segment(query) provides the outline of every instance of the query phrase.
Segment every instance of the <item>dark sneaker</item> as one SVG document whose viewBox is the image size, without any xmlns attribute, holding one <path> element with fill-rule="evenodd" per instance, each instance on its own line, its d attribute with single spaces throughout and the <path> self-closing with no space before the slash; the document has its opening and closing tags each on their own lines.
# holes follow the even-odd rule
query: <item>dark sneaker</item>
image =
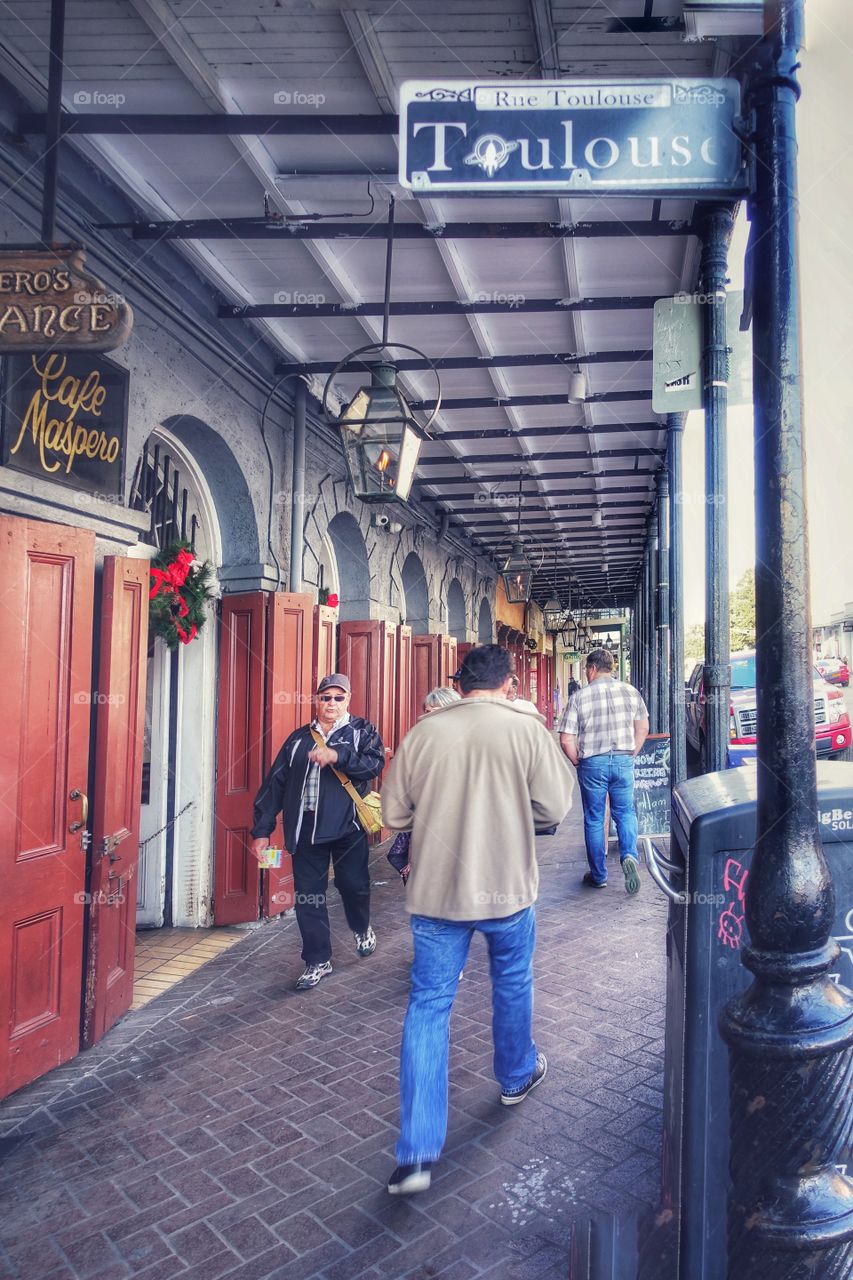
<svg viewBox="0 0 853 1280">
<path fill-rule="evenodd" d="M 388 1193 L 392 1195 L 408 1195 L 429 1189 L 431 1181 L 431 1162 L 420 1162 L 409 1165 L 397 1166 L 387 1185 Z"/>
<path fill-rule="evenodd" d="M 376 951 L 376 938 L 372 927 L 368 925 L 366 932 L 362 934 L 356 933 L 354 935 L 356 941 L 357 951 L 358 955 L 363 958 L 370 956 Z"/>
<path fill-rule="evenodd" d="M 590 872 L 586 872 L 582 878 L 582 882 L 585 886 L 593 888 L 603 888 L 607 886 L 607 881 L 596 881 L 592 876 Z"/>
<path fill-rule="evenodd" d="M 622 867 L 625 883 L 626 892 L 630 895 L 636 894 L 640 888 L 639 867 L 635 858 L 629 855 L 622 862 Z"/>
<path fill-rule="evenodd" d="M 543 1053 L 537 1052 L 534 1072 L 527 1082 L 515 1089 L 501 1091 L 500 1102 L 506 1106 L 513 1106 L 523 1101 L 527 1096 L 545 1077 L 547 1070 L 547 1059 Z"/>
<path fill-rule="evenodd" d="M 304 971 L 295 984 L 295 990 L 299 991 L 310 989 L 318 985 L 322 978 L 332 973 L 333 970 L 331 962 L 327 961 L 319 964 L 307 965 Z"/>
</svg>

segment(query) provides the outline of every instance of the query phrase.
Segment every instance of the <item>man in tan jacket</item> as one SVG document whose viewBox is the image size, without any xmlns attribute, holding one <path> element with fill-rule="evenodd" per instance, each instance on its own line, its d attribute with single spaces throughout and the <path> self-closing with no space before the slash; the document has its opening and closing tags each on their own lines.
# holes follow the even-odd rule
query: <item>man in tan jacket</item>
<svg viewBox="0 0 853 1280">
<path fill-rule="evenodd" d="M 493 990 L 494 1068 L 504 1106 L 519 1104 L 544 1077 L 548 1064 L 532 1039 L 532 960 L 535 938 L 534 905 L 538 884 L 534 829 L 562 821 L 570 806 L 574 780 L 542 718 L 517 710 L 507 699 L 513 661 L 505 649 L 487 644 L 468 652 L 458 673 L 461 700 L 418 721 L 399 747 L 383 786 L 383 816 L 390 829 L 411 831 L 411 869 L 406 895 L 414 942 L 411 989 L 401 1048 L 401 1132 L 396 1151 L 397 1166 L 387 1186 L 390 1194 L 409 1194 L 429 1187 L 432 1163 L 440 1156 L 447 1129 L 449 1022 L 452 1005 L 473 933 L 482 931 L 488 944 Z"/>
</svg>

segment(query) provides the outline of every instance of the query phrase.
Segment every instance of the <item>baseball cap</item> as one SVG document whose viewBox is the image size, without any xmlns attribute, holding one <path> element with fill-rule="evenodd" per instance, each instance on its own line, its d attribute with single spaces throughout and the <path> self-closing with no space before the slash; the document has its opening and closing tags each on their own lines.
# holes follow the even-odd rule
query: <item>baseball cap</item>
<svg viewBox="0 0 853 1280">
<path fill-rule="evenodd" d="M 333 673 L 324 677 L 320 682 L 317 689 L 318 694 L 328 689 L 333 687 L 337 687 L 351 694 L 351 683 L 347 676 L 339 673 Z"/>
</svg>

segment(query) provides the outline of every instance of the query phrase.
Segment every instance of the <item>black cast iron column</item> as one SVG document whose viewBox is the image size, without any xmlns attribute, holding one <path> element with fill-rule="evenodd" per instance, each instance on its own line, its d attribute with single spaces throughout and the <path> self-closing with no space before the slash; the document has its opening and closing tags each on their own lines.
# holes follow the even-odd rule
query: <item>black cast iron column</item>
<svg viewBox="0 0 853 1280">
<path fill-rule="evenodd" d="M 711 206 L 703 218 L 701 272 L 703 336 L 703 404 L 705 416 L 706 579 L 705 667 L 703 680 L 705 701 L 705 771 L 717 771 L 726 768 L 730 709 L 727 469 L 727 447 L 726 442 L 728 363 L 726 313 L 727 251 L 734 221 L 730 206 Z"/>
<path fill-rule="evenodd" d="M 41 233 L 42 240 L 47 246 L 54 242 L 58 183 L 58 167 L 60 140 L 60 117 L 62 102 L 65 20 L 65 0 L 52 0 L 50 22 L 48 68 L 48 94 L 45 141 Z"/>
<path fill-rule="evenodd" d="M 647 700 L 650 722 L 650 731 L 657 734 L 659 721 L 658 706 L 657 638 L 658 612 L 657 584 L 658 580 L 657 530 L 656 517 L 654 512 L 650 517 L 647 534 L 649 553 L 648 569 L 649 575 L 649 587 L 648 592 L 649 612 L 647 652 L 648 667 L 647 686 Z"/>
<path fill-rule="evenodd" d="M 684 414 L 670 414 L 667 419 L 668 435 L 667 463 L 669 476 L 670 506 L 670 721 L 671 744 L 670 763 L 672 785 L 676 786 L 687 777 L 686 746 L 686 726 L 684 692 L 684 666 L 683 547 L 682 495 L 682 450 L 684 423 Z"/>
<path fill-rule="evenodd" d="M 729 1235 L 729 1280 L 843 1280 L 853 1274 L 853 1181 L 835 1169 L 851 1139 L 853 1087 L 853 997 L 828 977 L 837 948 L 833 943 L 834 893 L 819 837 L 814 741 L 796 225 L 796 157 L 795 118 L 797 53 L 801 43 L 802 0 L 766 0 L 767 31 L 750 84 L 755 123 L 756 189 L 753 200 L 754 351 L 758 728 L 758 780 L 757 841 L 747 885 L 745 909 L 751 943 L 742 958 L 755 977 L 747 993 L 728 1005 L 720 1024 L 730 1047 L 731 1121 L 731 1173 Z"/>
<path fill-rule="evenodd" d="M 657 475 L 657 499 L 658 585 L 657 592 L 658 608 L 656 649 L 658 732 L 666 734 L 670 731 L 670 590 L 669 574 L 670 566 L 669 560 L 670 548 L 669 478 L 667 471 L 663 469 Z"/>
</svg>

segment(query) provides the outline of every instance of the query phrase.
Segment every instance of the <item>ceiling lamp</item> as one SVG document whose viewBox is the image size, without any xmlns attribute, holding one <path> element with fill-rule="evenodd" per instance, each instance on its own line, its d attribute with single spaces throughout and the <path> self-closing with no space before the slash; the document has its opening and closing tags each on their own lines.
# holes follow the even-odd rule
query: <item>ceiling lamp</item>
<svg viewBox="0 0 853 1280">
<path fill-rule="evenodd" d="M 533 568 L 525 553 L 521 533 L 522 473 L 519 477 L 517 533 L 510 552 L 500 572 L 506 599 L 508 604 L 526 604 L 530 598 L 533 576 Z"/>
<path fill-rule="evenodd" d="M 410 495 L 421 447 L 427 431 L 441 406 L 441 385 L 435 366 L 420 350 L 407 344 L 388 342 L 394 216 L 394 201 L 392 197 L 389 207 L 382 342 L 368 344 L 348 353 L 330 374 L 323 391 L 323 407 L 327 420 L 340 430 L 344 457 L 355 496 L 365 502 L 407 501 Z M 437 391 L 433 410 L 422 424 L 417 420 L 405 395 L 398 385 L 396 365 L 388 358 L 369 363 L 360 358 L 368 352 L 384 352 L 389 348 L 408 350 L 427 362 L 436 379 Z M 329 391 L 337 375 L 354 360 L 364 364 L 370 370 L 370 383 L 358 390 L 337 418 L 332 416 L 328 403 Z"/>
<path fill-rule="evenodd" d="M 557 588 L 557 550 L 555 546 L 554 561 L 554 590 L 552 596 L 545 605 L 543 610 L 545 631 L 550 634 L 556 634 L 562 631 L 570 612 L 569 608 L 564 609 L 560 601 Z"/>
<path fill-rule="evenodd" d="M 586 375 L 581 369 L 577 369 L 570 375 L 567 398 L 569 403 L 583 403 L 587 398 L 588 391 Z"/>
</svg>

